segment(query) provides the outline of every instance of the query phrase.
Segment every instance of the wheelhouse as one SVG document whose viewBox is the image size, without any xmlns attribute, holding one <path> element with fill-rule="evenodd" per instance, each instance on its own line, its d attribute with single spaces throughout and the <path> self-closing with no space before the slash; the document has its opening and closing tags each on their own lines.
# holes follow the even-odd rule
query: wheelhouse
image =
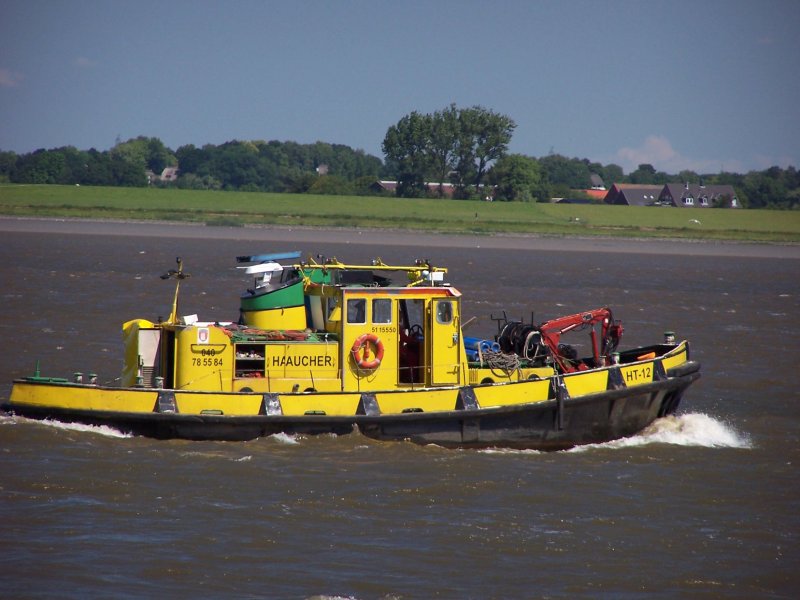
<svg viewBox="0 0 800 600">
<path fill-rule="evenodd" d="M 156 324 L 140 319 L 125 324 L 126 362 L 122 385 L 245 392 L 342 392 L 464 385 L 467 381 L 467 357 L 461 339 L 461 293 L 426 271 L 427 280 L 412 275 L 412 282 L 427 285 L 392 286 L 387 279 L 362 270 L 339 270 L 327 271 L 298 269 L 304 296 L 285 305 L 271 301 L 260 308 L 247 307 L 238 323 L 189 323 L 178 319 Z M 273 322 L 273 316 L 290 310 L 294 329 L 263 327 Z M 284 288 L 277 285 L 274 289 L 283 294 Z"/>
</svg>

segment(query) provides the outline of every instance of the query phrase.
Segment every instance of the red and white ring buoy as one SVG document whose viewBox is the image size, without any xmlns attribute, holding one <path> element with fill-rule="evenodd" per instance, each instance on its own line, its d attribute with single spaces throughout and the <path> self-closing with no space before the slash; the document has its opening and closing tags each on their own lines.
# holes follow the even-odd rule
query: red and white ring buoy
<svg viewBox="0 0 800 600">
<path fill-rule="evenodd" d="M 367 333 L 362 335 L 356 339 L 352 347 L 351 352 L 353 359 L 360 369 L 371 370 L 379 367 L 384 355 L 384 345 L 376 335 L 371 333 Z M 374 357 L 370 358 L 370 345 L 375 346 Z"/>
</svg>

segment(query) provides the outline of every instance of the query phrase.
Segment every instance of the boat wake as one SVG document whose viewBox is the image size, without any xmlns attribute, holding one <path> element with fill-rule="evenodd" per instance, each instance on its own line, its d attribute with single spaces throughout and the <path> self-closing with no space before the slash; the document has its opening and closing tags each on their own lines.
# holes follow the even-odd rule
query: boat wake
<svg viewBox="0 0 800 600">
<path fill-rule="evenodd" d="M 599 449 L 619 449 L 644 446 L 655 444 L 668 444 L 693 447 L 750 449 L 754 446 L 748 436 L 739 432 L 730 425 L 718 419 L 702 413 L 691 413 L 677 416 L 673 415 L 658 419 L 637 435 L 604 443 L 580 445 L 562 452 L 579 453 Z M 485 453 L 536 454 L 547 454 L 543 450 L 520 450 L 497 448 L 490 448 L 480 451 Z"/>
<path fill-rule="evenodd" d="M 680 415 L 672 415 L 658 419 L 640 433 L 630 437 L 599 444 L 592 444 L 571 449 L 567 452 L 580 452 L 595 448 L 625 448 L 658 444 L 666 444 L 715 448 L 736 448 L 747 449 L 752 448 L 752 443 L 748 436 L 737 431 L 730 425 L 718 419 L 702 413 L 691 413 Z"/>
<path fill-rule="evenodd" d="M 292 445 L 299 444 L 300 442 L 297 435 L 295 435 L 284 433 L 276 433 L 267 437 L 272 440 L 280 444 Z"/>
<path fill-rule="evenodd" d="M 76 423 L 67 423 L 49 419 L 39 420 L 26 419 L 22 417 L 13 417 L 20 421 L 29 422 L 44 426 L 66 431 L 71 431 L 94 434 L 112 438 L 130 438 L 134 436 L 108 426 L 98 426 Z"/>
<path fill-rule="evenodd" d="M 630 437 L 603 443 L 578 446 L 566 451 L 572 453 L 584 452 L 594 449 L 617 449 L 660 444 L 714 448 L 728 448 L 751 449 L 753 445 L 749 437 L 723 421 L 702 413 L 691 413 L 677 416 L 673 415 L 658 419 L 640 433 Z M 61 430 L 88 433 L 113 438 L 129 438 L 135 436 L 107 426 L 96 426 L 77 423 L 66 423 L 53 420 L 32 420 L 16 416 L 1 419 L 3 424 L 12 424 L 16 422 L 29 422 Z M 267 436 L 276 443 L 283 445 L 295 445 L 300 443 L 302 436 L 280 433 Z M 518 450 L 499 448 L 490 448 L 480 451 L 486 453 L 543 453 L 538 450 Z"/>
</svg>

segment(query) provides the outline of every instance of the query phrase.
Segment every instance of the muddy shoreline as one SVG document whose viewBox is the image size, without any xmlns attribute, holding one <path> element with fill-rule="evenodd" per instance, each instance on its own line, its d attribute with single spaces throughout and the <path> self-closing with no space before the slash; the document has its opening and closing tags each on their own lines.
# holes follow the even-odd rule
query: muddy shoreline
<svg viewBox="0 0 800 600">
<path fill-rule="evenodd" d="M 0 232 L 10 232 L 38 234 L 92 235 L 232 240 L 268 241 L 304 245 L 326 242 L 364 245 L 532 250 L 567 252 L 631 253 L 661 255 L 693 255 L 762 258 L 800 259 L 800 245 L 688 240 L 569 237 L 536 235 L 489 234 L 483 235 L 418 232 L 412 231 L 268 226 L 220 227 L 188 223 L 14 217 L 0 217 Z"/>
</svg>

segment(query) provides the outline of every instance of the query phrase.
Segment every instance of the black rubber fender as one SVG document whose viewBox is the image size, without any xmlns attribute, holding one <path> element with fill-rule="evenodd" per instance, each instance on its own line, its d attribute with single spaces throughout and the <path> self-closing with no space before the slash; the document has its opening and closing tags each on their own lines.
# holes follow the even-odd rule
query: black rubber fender
<svg viewBox="0 0 800 600">
<path fill-rule="evenodd" d="M 687 361 L 687 362 L 669 369 L 666 373 L 668 377 L 684 377 L 690 375 L 699 371 L 701 366 L 700 362 L 694 361 Z"/>
</svg>

